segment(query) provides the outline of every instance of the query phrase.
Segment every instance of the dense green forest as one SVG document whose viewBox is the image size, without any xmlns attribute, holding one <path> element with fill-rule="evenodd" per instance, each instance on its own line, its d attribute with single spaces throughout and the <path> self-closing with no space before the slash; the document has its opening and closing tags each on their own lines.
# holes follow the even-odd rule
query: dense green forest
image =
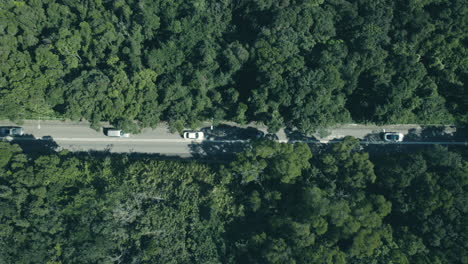
<svg viewBox="0 0 468 264">
<path fill-rule="evenodd" d="M 32 0 L 24 1 L 0 0 L 0 117 L 13 120 L 57 116 L 76 120 L 83 119 L 90 120 L 95 128 L 102 119 L 128 130 L 135 129 L 131 120 L 138 120 L 138 127 L 154 127 L 161 120 L 168 121 L 172 128 L 195 127 L 205 120 L 229 120 L 241 123 L 257 121 L 267 124 L 271 132 L 285 126 L 309 133 L 318 128 L 351 121 L 362 123 L 468 123 L 468 93 L 465 84 L 467 76 L 467 30 L 468 8 L 465 0 L 163 0 Z"/>
<path fill-rule="evenodd" d="M 7 263 L 299 263 L 330 264 L 350 263 L 423 264 L 468 264 L 467 214 L 468 161 L 458 153 L 434 146 L 409 153 L 391 153 L 375 156 L 361 150 L 356 139 L 348 137 L 314 155 L 306 144 L 283 144 L 272 141 L 258 141 L 228 164 L 210 165 L 188 161 L 164 161 L 147 158 L 136 158 L 128 155 L 104 156 L 80 155 L 65 151 L 54 154 L 28 156 L 16 145 L 0 142 L 0 263 Z"/>
</svg>

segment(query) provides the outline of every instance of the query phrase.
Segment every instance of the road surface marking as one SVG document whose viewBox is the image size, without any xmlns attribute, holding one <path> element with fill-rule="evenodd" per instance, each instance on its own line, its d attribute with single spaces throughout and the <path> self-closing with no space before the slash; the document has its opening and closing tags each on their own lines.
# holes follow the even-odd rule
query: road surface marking
<svg viewBox="0 0 468 264">
<path fill-rule="evenodd" d="M 137 143 L 143 142 L 166 143 L 184 143 L 188 144 L 199 143 L 247 143 L 252 141 L 250 140 L 210 140 L 194 141 L 183 139 L 149 139 L 127 138 L 52 138 L 54 137 L 43 138 L 37 137 L 39 138 L 14 138 L 13 140 L 19 141 L 36 140 L 48 140 L 60 142 L 61 141 L 89 142 L 93 142 L 130 143 L 132 142 Z M 397 144 L 402 145 L 463 145 L 468 146 L 468 142 L 460 142 L 452 141 L 444 142 L 426 141 L 428 142 L 420 141 L 415 141 L 391 142 L 377 141 L 373 142 L 365 141 L 360 141 L 360 144 L 367 145 L 371 144 L 374 145 L 393 145 Z M 324 140 L 320 141 L 310 140 L 276 140 L 277 142 L 284 143 L 302 143 L 321 144 L 338 143 L 343 141 L 341 140 Z"/>
</svg>

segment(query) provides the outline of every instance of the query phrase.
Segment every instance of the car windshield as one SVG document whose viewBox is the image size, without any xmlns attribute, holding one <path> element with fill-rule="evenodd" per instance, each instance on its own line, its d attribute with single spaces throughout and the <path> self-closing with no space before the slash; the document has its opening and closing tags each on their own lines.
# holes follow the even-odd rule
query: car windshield
<svg viewBox="0 0 468 264">
<path fill-rule="evenodd" d="M 398 140 L 399 138 L 399 136 L 397 135 L 387 135 L 387 139 L 390 140 Z"/>
</svg>

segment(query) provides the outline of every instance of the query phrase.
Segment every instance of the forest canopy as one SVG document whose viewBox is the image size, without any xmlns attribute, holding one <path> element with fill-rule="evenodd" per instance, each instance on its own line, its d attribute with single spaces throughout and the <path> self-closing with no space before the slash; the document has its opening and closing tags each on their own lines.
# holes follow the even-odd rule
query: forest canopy
<svg viewBox="0 0 468 264">
<path fill-rule="evenodd" d="M 0 117 L 15 120 L 44 117 L 62 117 L 74 120 L 87 119 L 97 128 L 99 121 L 108 121 L 123 128 L 136 119 L 139 127 L 154 127 L 161 120 L 168 121 L 172 128 L 195 127 L 204 120 L 229 120 L 241 123 L 256 121 L 267 124 L 272 132 L 286 126 L 308 133 L 318 128 L 349 122 L 388 124 L 395 123 L 419 123 L 423 124 L 468 123 L 468 96 L 465 83 L 467 75 L 467 8 L 465 0 L 285 0 L 281 1 L 261 0 L 116 0 L 38 0 L 22 1 L 0 0 Z"/>
<path fill-rule="evenodd" d="M 54 154 L 26 156 L 17 145 L 0 142 L 0 263 L 45 263 L 50 264 L 73 263 L 290 263 L 343 264 L 347 263 L 428 264 L 467 264 L 467 225 L 468 161 L 458 153 L 436 145 L 410 153 L 391 153 L 373 156 L 362 150 L 355 138 L 347 137 L 344 141 L 333 145 L 318 155 L 313 155 L 306 143 L 288 144 L 271 141 L 257 141 L 227 165 L 209 165 L 192 161 L 165 161 L 149 158 L 137 158 L 126 155 L 108 156 L 80 155 L 65 151 Z"/>
</svg>

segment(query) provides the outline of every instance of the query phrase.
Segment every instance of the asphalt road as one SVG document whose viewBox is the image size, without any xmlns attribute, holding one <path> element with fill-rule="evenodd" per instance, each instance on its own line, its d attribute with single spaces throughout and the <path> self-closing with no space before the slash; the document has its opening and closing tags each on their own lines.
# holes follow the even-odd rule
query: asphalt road
<svg viewBox="0 0 468 264">
<path fill-rule="evenodd" d="M 219 126 L 215 126 L 214 130 L 210 130 L 210 124 L 205 124 L 203 130 L 208 137 L 212 138 L 201 142 L 186 140 L 179 135 L 170 133 L 166 125 L 162 124 L 155 129 L 148 128 L 143 130 L 141 134 L 133 135 L 129 138 L 113 138 L 105 136 L 102 128 L 99 132 L 91 129 L 88 122 L 72 122 L 27 120 L 20 126 L 24 128 L 25 133 L 23 137 L 15 139 L 19 144 L 27 145 L 41 143 L 57 149 L 68 149 L 72 151 L 87 151 L 92 150 L 99 151 L 106 150 L 112 152 L 120 152 L 157 153 L 169 155 L 188 156 L 210 154 L 227 154 L 241 150 L 249 138 L 255 138 L 255 134 L 267 133 L 265 127 L 251 125 L 249 129 L 242 128 L 229 123 Z M 305 137 L 296 133 L 282 130 L 276 134 L 280 142 L 336 143 L 344 136 L 353 136 L 361 139 L 361 144 L 387 144 L 380 139 L 382 131 L 402 132 L 405 136 L 405 141 L 397 144 L 422 144 L 467 145 L 467 137 L 460 134 L 457 128 L 449 126 L 445 127 L 422 127 L 418 125 L 395 125 L 382 127 L 348 124 L 326 131 L 320 135 L 316 134 L 310 137 Z M 0 126 L 11 126 L 16 124 L 6 121 L 0 121 Z M 104 127 L 109 126 L 103 122 Z"/>
</svg>

